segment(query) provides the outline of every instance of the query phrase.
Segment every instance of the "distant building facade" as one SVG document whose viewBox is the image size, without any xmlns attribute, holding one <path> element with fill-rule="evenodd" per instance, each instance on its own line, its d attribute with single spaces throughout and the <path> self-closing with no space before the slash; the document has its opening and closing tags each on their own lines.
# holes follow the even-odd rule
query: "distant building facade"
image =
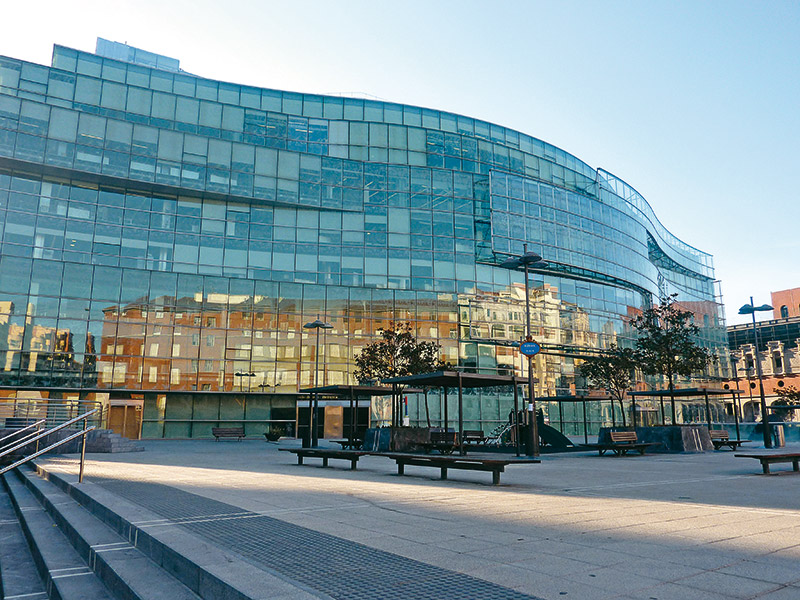
<svg viewBox="0 0 800 600">
<path fill-rule="evenodd" d="M 441 358 L 462 369 L 523 375 L 527 371 L 513 346 L 525 332 L 524 276 L 499 265 L 525 248 L 541 254 L 549 264 L 530 275 L 533 334 L 544 350 L 536 359 L 537 394 L 552 396 L 586 386 L 574 369 L 585 354 L 632 342 L 629 320 L 661 296 L 676 292 L 681 303 L 695 312 L 703 344 L 718 354 L 727 344 L 712 256 L 677 239 L 660 223 L 646 200 L 624 181 L 534 137 L 497 125 L 446 112 L 384 102 L 278 91 L 211 80 L 181 72 L 177 60 L 102 41 L 96 54 L 55 46 L 51 67 L 0 57 L 0 312 L 0 396 L 9 401 L 24 396 L 122 403 L 130 401 L 141 408 L 143 437 L 208 437 L 213 424 L 242 425 L 257 436 L 274 423 L 295 420 L 301 389 L 310 386 L 318 348 L 302 325 L 319 317 L 333 325 L 319 340 L 320 384 L 353 384 L 353 356 L 393 322 L 411 322 L 418 337 L 441 344 Z M 509 391 L 484 390 L 470 394 L 464 410 L 468 427 L 488 430 L 506 419 L 513 398 Z M 424 411 L 411 400 L 410 422 L 424 422 Z M 721 378 L 727 365 L 714 365 L 700 377 Z M 432 419 L 442 415 L 432 400 Z"/>
<path fill-rule="evenodd" d="M 756 360 L 760 363 L 768 406 L 778 399 L 776 392 L 789 386 L 800 389 L 800 307 L 794 301 L 800 301 L 800 287 L 771 293 L 772 304 L 776 318 L 765 321 L 757 321 L 758 341 L 757 347 L 752 323 L 727 326 L 733 379 L 726 384 L 730 386 L 739 385 L 743 392 L 742 396 L 743 400 L 749 400 L 751 393 L 755 398 L 754 405 L 745 410 L 745 417 L 759 414 L 758 404 L 760 400 L 757 377 Z"/>
<path fill-rule="evenodd" d="M 775 292 L 771 292 L 771 305 L 773 306 L 775 319 L 784 319 L 792 317 L 800 317 L 800 288 L 794 288 Z"/>
</svg>

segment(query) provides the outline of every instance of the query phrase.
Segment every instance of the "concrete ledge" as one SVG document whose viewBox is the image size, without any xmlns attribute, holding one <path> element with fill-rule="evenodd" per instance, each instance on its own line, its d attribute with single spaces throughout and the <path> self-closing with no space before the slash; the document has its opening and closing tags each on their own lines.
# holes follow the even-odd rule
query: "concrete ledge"
<svg viewBox="0 0 800 600">
<path fill-rule="evenodd" d="M 640 427 L 635 428 L 638 442 L 656 444 L 647 451 L 654 453 L 704 452 L 714 450 L 706 424 L 687 425 Z M 631 429 L 619 427 L 614 428 L 602 427 L 599 432 L 598 443 L 602 444 L 611 442 L 610 431 L 627 431 Z"/>
</svg>

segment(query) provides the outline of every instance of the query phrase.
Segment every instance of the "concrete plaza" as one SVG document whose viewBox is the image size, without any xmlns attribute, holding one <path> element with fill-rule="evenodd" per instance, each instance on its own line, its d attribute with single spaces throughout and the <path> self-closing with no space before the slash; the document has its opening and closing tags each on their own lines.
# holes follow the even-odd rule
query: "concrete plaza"
<svg viewBox="0 0 800 600">
<path fill-rule="evenodd" d="M 242 566 L 236 566 L 237 551 L 228 552 L 230 577 L 242 572 L 242 589 L 265 589 L 275 583 L 274 598 L 330 598 L 371 597 L 352 591 L 337 593 L 336 578 L 354 578 L 353 571 L 328 572 L 317 587 L 309 571 L 325 565 L 328 545 L 374 551 L 384 563 L 387 557 L 410 559 L 407 564 L 428 566 L 491 583 L 497 589 L 521 594 L 491 597 L 672 600 L 749 598 L 796 600 L 800 598 L 800 477 L 787 465 L 775 465 L 773 475 L 763 476 L 758 461 L 733 457 L 733 452 L 613 457 L 588 452 L 544 455 L 541 464 L 508 466 L 499 486 L 492 486 L 490 473 L 453 470 L 448 481 L 440 481 L 437 468 L 406 467 L 406 477 L 397 477 L 395 463 L 384 457 L 363 456 L 354 472 L 346 461 L 332 461 L 327 469 L 316 458 L 299 467 L 294 456 L 277 448 L 298 446 L 294 439 L 275 443 L 248 441 L 144 441 L 145 453 L 87 455 L 85 489 L 105 485 L 108 494 L 120 493 L 125 502 L 148 504 L 125 489 L 146 483 L 158 484 L 163 504 L 170 504 L 170 517 L 151 526 L 181 529 L 181 499 L 201 497 L 268 519 L 279 527 L 319 534 L 321 547 L 305 547 L 307 554 L 282 571 L 278 558 L 242 552 Z M 46 471 L 77 474 L 77 456 L 68 454 L 39 461 Z M 358 564 L 362 578 L 370 575 L 372 566 L 362 551 Z M 248 518 L 239 519 L 237 534 L 247 537 Z M 458 597 L 457 593 L 429 593 L 418 597 Z M 197 515 L 197 510 L 186 518 L 213 520 L 215 515 Z M 214 545 L 213 535 L 201 543 Z"/>
</svg>

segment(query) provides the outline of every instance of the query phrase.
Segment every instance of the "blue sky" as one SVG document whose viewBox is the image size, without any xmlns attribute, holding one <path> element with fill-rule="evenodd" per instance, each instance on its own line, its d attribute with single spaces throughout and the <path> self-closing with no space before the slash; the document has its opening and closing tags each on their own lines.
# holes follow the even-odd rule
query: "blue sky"
<svg viewBox="0 0 800 600">
<path fill-rule="evenodd" d="M 92 51 L 98 36 L 179 58 L 183 69 L 207 77 L 267 87 L 317 93 L 358 93 L 385 100 L 443 109 L 512 127 L 557 145 L 592 166 L 608 170 L 629 183 L 647 199 L 664 225 L 685 242 L 713 254 L 729 323 L 747 322 L 735 312 L 753 295 L 757 304 L 769 302 L 769 291 L 800 287 L 800 202 L 800 2 L 780 1 L 514 1 L 490 3 L 474 1 L 279 1 L 139 0 L 135 1 L 16 2 L 3 8 L 5 27 L 0 42 L 0 54 L 48 64 L 54 43 Z"/>
</svg>

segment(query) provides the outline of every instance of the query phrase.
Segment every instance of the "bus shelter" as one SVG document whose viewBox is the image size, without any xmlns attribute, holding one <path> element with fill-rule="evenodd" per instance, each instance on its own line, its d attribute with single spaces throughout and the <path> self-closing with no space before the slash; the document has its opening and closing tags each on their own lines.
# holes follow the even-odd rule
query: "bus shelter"
<svg viewBox="0 0 800 600">
<path fill-rule="evenodd" d="M 557 403 L 559 416 L 559 429 L 562 434 L 564 433 L 564 425 L 563 404 L 575 404 L 580 403 L 582 406 L 584 441 L 588 445 L 588 430 L 587 403 L 611 401 L 612 424 L 616 425 L 616 420 L 614 410 L 614 402 L 610 397 L 604 396 L 587 396 L 565 395 L 538 397 L 536 401 L 543 402 L 550 402 Z"/>
<path fill-rule="evenodd" d="M 702 398 L 705 406 L 705 414 L 708 430 L 712 429 L 712 420 L 710 402 L 710 398 L 717 397 L 731 396 L 737 440 L 740 436 L 739 429 L 739 414 L 741 410 L 741 397 L 739 390 L 688 388 L 687 389 L 661 390 L 631 392 L 627 393 L 631 400 L 631 410 L 634 428 L 636 426 L 637 400 L 649 399 L 658 400 L 660 404 L 661 424 L 666 426 L 665 399 L 672 401 L 672 415 L 676 415 L 675 400 L 696 399 Z"/>
<path fill-rule="evenodd" d="M 448 389 L 456 389 L 458 394 L 458 416 L 457 414 L 459 453 L 465 455 L 463 440 L 463 389 L 512 386 L 513 390 L 515 421 L 519 417 L 519 386 L 528 382 L 527 378 L 522 377 L 472 373 L 467 373 L 459 371 L 437 371 L 422 374 L 390 378 L 382 380 L 382 384 L 390 384 L 394 390 L 394 400 L 392 404 L 392 426 L 398 426 L 401 413 L 400 401 L 401 395 L 400 389 L 404 386 L 412 386 L 422 388 L 439 387 L 443 388 L 444 404 L 443 426 L 446 432 L 449 424 L 449 415 L 447 409 L 447 401 Z M 517 435 L 516 445 L 518 455 L 520 442 Z"/>
<path fill-rule="evenodd" d="M 358 417 L 359 398 L 377 396 L 386 396 L 394 394 L 393 388 L 380 386 L 360 385 L 331 385 L 302 389 L 300 393 L 309 395 L 309 407 L 310 411 L 318 412 L 318 400 L 320 396 L 331 397 L 341 400 L 349 398 L 350 417 L 348 441 L 351 447 L 353 447 L 357 430 L 359 426 Z M 316 428 L 319 422 L 316 413 L 313 419 Z M 366 422 L 365 427 L 370 425 Z"/>
</svg>

